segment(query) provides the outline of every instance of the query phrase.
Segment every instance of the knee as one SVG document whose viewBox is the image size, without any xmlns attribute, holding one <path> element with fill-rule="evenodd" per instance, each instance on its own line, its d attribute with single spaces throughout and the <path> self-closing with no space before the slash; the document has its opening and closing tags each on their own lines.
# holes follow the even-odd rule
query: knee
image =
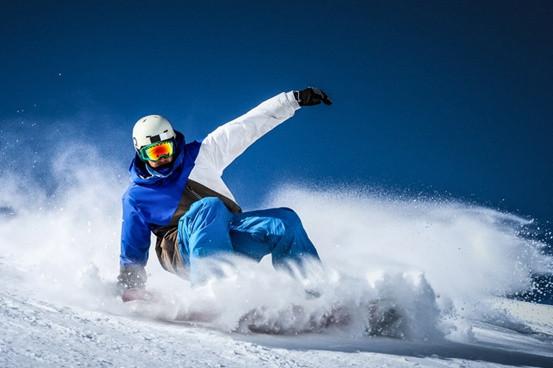
<svg viewBox="0 0 553 368">
<path fill-rule="evenodd" d="M 205 197 L 193 203 L 192 204 L 189 209 L 184 215 L 188 217 L 195 217 L 198 213 L 203 212 L 218 212 L 223 209 L 226 208 L 222 200 L 216 197 Z"/>
<path fill-rule="evenodd" d="M 197 205 L 203 208 L 205 208 L 217 210 L 226 209 L 226 205 L 224 203 L 220 198 L 216 197 L 205 197 L 195 202 L 194 205 L 198 204 Z"/>
<path fill-rule="evenodd" d="M 225 205 L 222 200 L 216 197 L 205 197 L 193 203 L 188 210 L 182 216 L 180 220 L 189 225 L 194 222 L 195 219 L 207 217 L 213 218 L 218 216 L 218 215 L 226 213 L 227 210 Z"/>
<path fill-rule="evenodd" d="M 288 227 L 296 227 L 301 226 L 301 221 L 298 215 L 293 209 L 285 207 L 283 207 L 278 209 L 279 211 L 279 216 L 287 228 Z"/>
</svg>

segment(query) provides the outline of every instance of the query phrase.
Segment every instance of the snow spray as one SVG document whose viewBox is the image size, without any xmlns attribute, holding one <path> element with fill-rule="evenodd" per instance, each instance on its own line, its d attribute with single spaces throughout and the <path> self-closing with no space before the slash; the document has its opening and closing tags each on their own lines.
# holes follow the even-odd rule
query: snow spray
<svg viewBox="0 0 553 368">
<path fill-rule="evenodd" d="M 283 333 L 319 332 L 365 336 L 372 334 L 421 340 L 456 334 L 470 338 L 470 319 L 510 318 L 499 315 L 486 306 L 495 298 L 527 290 L 532 287 L 532 274 L 551 272 L 552 259 L 542 251 L 545 244 L 522 236 L 521 231 L 530 221 L 514 215 L 460 202 L 413 198 L 402 198 L 352 187 L 319 190 L 311 187 L 292 183 L 278 187 L 263 203 L 263 207 L 284 206 L 295 208 L 323 261 L 323 267 L 309 267 L 306 278 L 293 277 L 273 270 L 268 260 L 258 264 L 242 259 L 233 259 L 228 265 L 224 277 L 196 287 L 160 268 L 152 246 L 148 266 L 149 288 L 162 294 L 166 302 L 149 310 L 155 318 L 205 321 L 211 326 L 225 331 Z M 9 287 L 23 289 L 51 300 L 110 313 L 125 313 L 129 309 L 110 291 L 118 272 L 119 238 L 121 223 L 121 196 L 128 183 L 124 167 L 109 163 L 98 155 L 98 148 L 92 145 L 65 142 L 64 151 L 39 164 L 43 173 L 56 181 L 46 183 L 41 176 L 20 174 L 27 169 L 5 171 L 0 178 L 0 269 Z M 377 328 L 368 320 L 375 311 L 384 310 L 380 317 L 392 322 Z"/>
</svg>

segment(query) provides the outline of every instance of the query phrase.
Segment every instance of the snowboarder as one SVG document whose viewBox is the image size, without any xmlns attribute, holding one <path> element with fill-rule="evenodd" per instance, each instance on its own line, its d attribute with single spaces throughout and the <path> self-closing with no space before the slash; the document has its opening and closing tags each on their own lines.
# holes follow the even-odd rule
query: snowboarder
<svg viewBox="0 0 553 368">
<path fill-rule="evenodd" d="M 202 141 L 185 142 L 184 134 L 174 130 L 168 120 L 158 115 L 145 116 L 137 121 L 133 129 L 133 140 L 136 153 L 129 170 L 132 182 L 123 196 L 123 218 L 121 236 L 120 270 L 118 285 L 125 301 L 135 291 L 144 289 L 147 278 L 144 268 L 147 262 L 151 231 L 156 237 L 156 252 L 163 269 L 192 280 L 201 277 L 201 260 L 205 258 L 234 253 L 260 261 L 263 256 L 271 254 L 274 267 L 284 267 L 291 262 L 301 263 L 308 258 L 319 260 L 317 252 L 307 235 L 297 214 L 289 208 L 275 208 L 243 212 L 222 179 L 223 170 L 259 138 L 293 115 L 299 107 L 321 104 L 331 105 L 329 97 L 319 88 L 307 88 L 300 91 L 281 93 L 265 101 L 245 114 L 217 128 Z"/>
</svg>

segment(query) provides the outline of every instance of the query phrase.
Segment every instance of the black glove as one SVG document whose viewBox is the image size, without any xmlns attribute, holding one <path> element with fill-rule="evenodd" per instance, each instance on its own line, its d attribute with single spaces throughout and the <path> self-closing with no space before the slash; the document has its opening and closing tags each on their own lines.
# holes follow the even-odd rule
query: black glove
<svg viewBox="0 0 553 368">
<path fill-rule="evenodd" d="M 294 91 L 294 95 L 296 99 L 300 106 L 310 106 L 319 104 L 322 102 L 327 105 L 331 105 L 332 102 L 325 92 L 317 88 L 313 87 L 309 87 L 300 91 Z"/>
<path fill-rule="evenodd" d="M 120 291 L 123 292 L 128 289 L 136 288 L 140 289 L 144 289 L 147 279 L 147 275 L 145 270 L 143 266 L 137 265 L 121 266 L 119 275 L 117 278 L 117 285 Z"/>
</svg>

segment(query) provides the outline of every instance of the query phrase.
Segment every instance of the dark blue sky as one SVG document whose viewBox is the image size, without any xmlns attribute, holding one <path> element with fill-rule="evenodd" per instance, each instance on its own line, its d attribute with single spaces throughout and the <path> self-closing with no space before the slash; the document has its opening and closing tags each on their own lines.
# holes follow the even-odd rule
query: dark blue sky
<svg viewBox="0 0 553 368">
<path fill-rule="evenodd" d="M 208 132 L 278 92 L 314 85 L 324 88 L 335 100 L 334 106 L 306 108 L 255 145 L 225 173 L 229 183 L 246 208 L 256 203 L 273 184 L 291 180 L 321 185 L 352 183 L 403 192 L 446 195 L 537 218 L 542 222 L 553 220 L 553 148 L 551 144 L 553 115 L 553 1 L 486 2 L 466 1 L 303 1 L 163 2 L 126 1 L 100 2 L 23 2 L 4 4 L 0 16 L 2 55 L 0 59 L 0 118 L 4 148 L 21 121 L 37 125 L 24 131 L 28 138 L 54 131 L 63 136 L 56 121 L 73 122 L 72 133 L 80 139 L 88 139 L 126 166 L 132 155 L 130 131 L 135 120 L 143 114 L 159 113 L 168 117 L 189 139 L 201 139 Z"/>
</svg>

